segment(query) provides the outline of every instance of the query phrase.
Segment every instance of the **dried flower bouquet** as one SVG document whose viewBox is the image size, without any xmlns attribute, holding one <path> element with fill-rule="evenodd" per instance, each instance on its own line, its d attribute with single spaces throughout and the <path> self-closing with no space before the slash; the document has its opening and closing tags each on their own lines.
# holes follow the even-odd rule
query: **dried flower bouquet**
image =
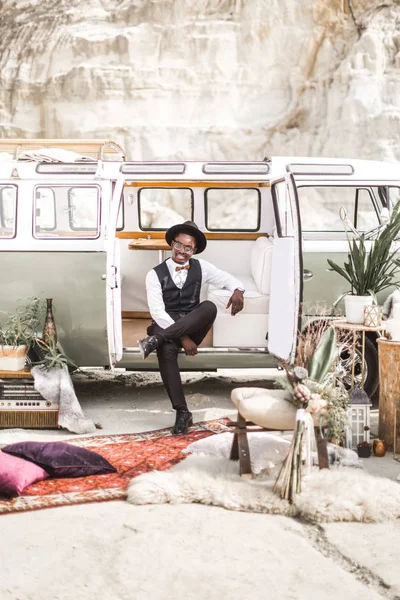
<svg viewBox="0 0 400 600">
<path fill-rule="evenodd" d="M 318 421 L 320 426 L 325 428 L 327 437 L 335 443 L 340 443 L 343 439 L 348 420 L 346 409 L 348 401 L 348 395 L 345 389 L 332 370 L 333 365 L 338 362 L 338 345 L 334 328 L 327 325 L 320 337 L 307 363 L 307 367 L 297 365 L 293 367 L 283 364 L 286 374 L 279 383 L 288 391 L 288 401 L 292 402 L 298 409 L 296 416 L 296 427 L 288 455 L 283 464 L 275 483 L 274 489 L 279 490 L 282 497 L 292 502 L 295 494 L 301 491 L 301 470 L 303 459 L 303 439 L 307 418 L 309 427 Z M 304 356 L 297 355 L 298 362 L 304 365 Z"/>
</svg>

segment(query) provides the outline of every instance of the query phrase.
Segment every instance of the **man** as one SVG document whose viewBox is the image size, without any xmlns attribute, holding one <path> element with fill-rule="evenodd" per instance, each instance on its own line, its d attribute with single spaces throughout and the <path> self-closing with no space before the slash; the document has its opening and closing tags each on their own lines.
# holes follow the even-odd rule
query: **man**
<svg viewBox="0 0 400 600">
<path fill-rule="evenodd" d="M 189 357 L 197 354 L 197 348 L 212 326 L 217 314 L 217 307 L 210 301 L 200 302 L 200 293 L 202 284 L 209 283 L 232 292 L 226 308 L 230 308 L 233 316 L 242 310 L 244 302 L 243 297 L 244 291 L 242 283 L 227 273 L 218 269 L 210 263 L 203 260 L 192 259 L 192 255 L 201 253 L 206 247 L 207 239 L 194 222 L 187 221 L 169 228 L 164 237 L 172 250 L 172 256 L 150 271 L 146 278 L 146 286 L 148 303 L 153 322 L 147 331 L 149 337 L 139 340 L 139 347 L 144 359 L 152 352 L 157 351 L 160 373 L 173 407 L 176 411 L 176 419 L 172 434 L 179 435 L 186 434 L 193 422 L 185 398 L 178 363 L 178 352 L 181 346 Z"/>
</svg>

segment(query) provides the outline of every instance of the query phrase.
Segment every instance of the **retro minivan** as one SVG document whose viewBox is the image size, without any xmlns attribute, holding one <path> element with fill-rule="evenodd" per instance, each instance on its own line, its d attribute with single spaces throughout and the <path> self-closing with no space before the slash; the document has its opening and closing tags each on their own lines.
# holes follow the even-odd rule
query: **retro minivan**
<svg viewBox="0 0 400 600">
<path fill-rule="evenodd" d="M 346 282 L 328 269 L 327 258 L 342 262 L 348 249 L 341 214 L 346 209 L 349 226 L 371 235 L 381 223 L 383 212 L 392 209 L 400 195 L 400 172 L 397 164 L 349 159 L 274 157 L 252 162 L 182 161 L 141 162 L 126 160 L 122 147 L 107 140 L 0 140 L 0 153 L 13 152 L 0 162 L 0 251 L 1 271 L 0 310 L 12 311 L 20 299 L 35 295 L 53 298 L 58 335 L 64 351 L 80 366 L 122 367 L 131 370 L 156 370 L 158 361 L 153 354 L 143 362 L 136 341 L 145 335 L 150 322 L 145 289 L 145 273 L 169 255 L 164 238 L 166 229 L 176 223 L 192 219 L 207 236 L 208 245 L 202 257 L 239 278 L 245 286 L 245 309 L 233 318 L 225 308 L 230 292 L 210 287 L 203 289 L 202 295 L 217 304 L 218 314 L 213 327 L 195 357 L 179 356 L 181 370 L 215 370 L 219 368 L 256 368 L 276 365 L 276 359 L 293 361 L 298 333 L 307 317 L 318 318 L 315 307 L 323 303 L 331 306 L 346 289 Z M 372 393 L 378 382 L 376 343 L 372 335 L 366 347 L 366 390 Z"/>
</svg>

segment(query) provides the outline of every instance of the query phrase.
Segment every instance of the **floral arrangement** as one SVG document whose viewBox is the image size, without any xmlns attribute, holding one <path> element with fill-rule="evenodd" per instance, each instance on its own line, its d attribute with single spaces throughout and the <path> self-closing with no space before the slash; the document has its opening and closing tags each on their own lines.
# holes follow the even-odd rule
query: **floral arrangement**
<svg viewBox="0 0 400 600">
<path fill-rule="evenodd" d="M 287 371 L 286 378 L 281 383 L 291 394 L 288 399 L 299 409 L 303 409 L 314 417 L 318 415 L 320 425 L 324 425 L 326 438 L 338 445 L 343 441 L 348 423 L 348 419 L 346 409 L 348 402 L 348 393 L 339 381 L 335 385 L 327 378 L 322 384 L 310 378 L 306 369 L 302 369 L 301 376 L 299 379 L 299 368 L 295 367 L 291 373 Z"/>
<path fill-rule="evenodd" d="M 288 401 L 292 402 L 297 408 L 296 421 L 296 428 L 288 455 L 276 480 L 274 489 L 279 488 L 282 497 L 292 502 L 295 493 L 301 491 L 301 469 L 303 458 L 303 436 L 306 428 L 307 412 L 309 423 L 311 415 L 313 427 L 317 420 L 321 428 L 325 428 L 325 436 L 333 442 L 338 444 L 343 440 L 348 422 L 346 409 L 348 402 L 348 394 L 340 380 L 337 380 L 332 370 L 333 365 L 338 359 L 338 346 L 334 327 L 327 326 L 321 336 L 308 362 L 307 367 L 297 365 L 293 367 L 283 364 L 286 375 L 279 383 L 288 391 Z"/>
</svg>

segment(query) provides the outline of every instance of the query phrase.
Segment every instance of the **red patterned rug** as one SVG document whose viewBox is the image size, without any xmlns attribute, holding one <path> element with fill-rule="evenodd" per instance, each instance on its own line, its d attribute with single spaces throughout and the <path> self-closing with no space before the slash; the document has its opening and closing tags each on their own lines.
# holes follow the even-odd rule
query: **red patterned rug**
<svg viewBox="0 0 400 600">
<path fill-rule="evenodd" d="M 0 497 L 0 514 L 10 513 L 68 505 L 122 499 L 126 498 L 126 489 L 131 478 L 153 470 L 164 470 L 181 461 L 186 456 L 180 452 L 194 441 L 229 430 L 226 424 L 229 419 L 225 418 L 211 421 L 206 421 L 195 424 L 185 436 L 172 436 L 170 428 L 141 433 L 78 438 L 68 442 L 94 451 L 103 456 L 117 469 L 117 473 L 74 478 L 47 479 L 27 487 L 21 496 L 11 499 Z"/>
</svg>

